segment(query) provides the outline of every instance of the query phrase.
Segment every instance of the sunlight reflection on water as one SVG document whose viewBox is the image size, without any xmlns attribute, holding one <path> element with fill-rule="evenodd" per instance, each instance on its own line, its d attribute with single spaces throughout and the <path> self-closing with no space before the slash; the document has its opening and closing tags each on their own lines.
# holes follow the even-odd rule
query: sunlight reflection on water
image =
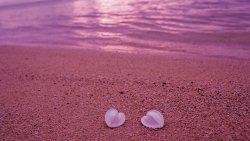
<svg viewBox="0 0 250 141">
<path fill-rule="evenodd" d="M 25 0 L 21 1 L 11 0 L 1 0 L 0 5 L 0 45 L 7 45 L 30 46 L 73 47 L 102 49 L 108 51 L 119 51 L 133 53 L 133 50 L 137 52 L 149 50 L 149 52 L 158 51 L 192 52 L 197 49 L 190 48 L 202 47 L 206 51 L 217 48 L 219 46 L 224 49 L 219 55 L 236 54 L 237 50 L 244 54 L 248 53 L 250 42 L 250 15 L 249 11 L 250 7 L 250 2 L 246 0 L 149 0 L 127 0 L 123 1 L 113 0 L 56 0 L 52 1 L 48 0 Z M 200 54 L 202 49 L 198 49 Z M 189 46 L 184 48 L 182 46 Z"/>
</svg>

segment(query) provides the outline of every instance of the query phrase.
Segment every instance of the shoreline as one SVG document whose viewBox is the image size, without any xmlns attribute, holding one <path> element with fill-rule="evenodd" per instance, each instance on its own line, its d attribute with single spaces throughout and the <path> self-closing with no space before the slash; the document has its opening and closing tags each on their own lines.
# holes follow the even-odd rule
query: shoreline
<svg viewBox="0 0 250 141">
<path fill-rule="evenodd" d="M 249 105 L 250 81 L 250 60 L 242 60 L 222 58 L 204 57 L 191 58 L 184 56 L 142 55 L 76 49 L 52 48 L 34 48 L 0 47 L 0 118 L 1 132 L 0 137 L 5 140 L 248 140 L 250 123 L 248 109 Z M 165 127 L 157 130 L 148 129 L 140 124 L 140 118 L 153 108 L 163 112 L 165 120 Z M 112 107 L 126 114 L 125 124 L 118 128 L 110 129 L 104 124 L 104 115 L 107 110 Z"/>
<path fill-rule="evenodd" d="M 205 47 L 206 52 L 204 51 L 202 52 L 200 47 L 195 47 L 191 45 L 188 49 L 193 50 L 192 52 L 187 52 L 181 49 L 185 46 L 187 46 L 191 44 L 179 44 L 179 46 L 177 45 L 171 44 L 169 45 L 174 46 L 178 49 L 176 50 L 171 49 L 172 47 L 165 50 L 165 49 L 160 50 L 162 49 L 144 48 L 133 48 L 133 51 L 129 50 L 126 46 L 122 49 L 114 50 L 116 49 L 110 49 L 109 47 L 105 48 L 96 48 L 94 47 L 95 45 L 86 44 L 87 48 L 76 46 L 72 46 L 68 47 L 64 46 L 59 47 L 57 46 L 51 46 L 47 47 L 43 46 L 31 45 L 26 46 L 24 45 L 19 46 L 15 45 L 9 45 L 8 44 L 0 46 L 0 48 L 11 48 L 16 49 L 20 48 L 27 49 L 39 49 L 52 51 L 53 50 L 75 51 L 84 52 L 88 52 L 92 53 L 94 52 L 108 54 L 119 54 L 127 56 L 125 55 L 145 56 L 149 55 L 152 56 L 156 56 L 160 57 L 169 58 L 191 59 L 197 60 L 202 59 L 217 60 L 215 59 L 224 60 L 232 60 L 232 61 L 236 60 L 240 61 L 241 60 L 245 62 L 249 62 L 250 60 L 250 59 L 247 55 L 248 51 L 244 52 L 244 48 L 243 48 L 236 50 L 234 54 L 227 55 L 227 53 L 223 54 L 219 54 L 211 53 L 217 51 L 222 52 L 222 50 L 228 50 L 231 48 L 221 47 L 222 49 L 215 50 L 211 50 L 207 49 L 211 46 Z M 237 57 L 237 54 L 241 54 L 239 55 Z"/>
</svg>

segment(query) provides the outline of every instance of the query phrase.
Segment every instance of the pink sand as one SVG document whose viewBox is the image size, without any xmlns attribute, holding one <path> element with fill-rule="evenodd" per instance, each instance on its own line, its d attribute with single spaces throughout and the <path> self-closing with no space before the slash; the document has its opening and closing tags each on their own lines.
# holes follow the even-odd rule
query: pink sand
<svg viewBox="0 0 250 141">
<path fill-rule="evenodd" d="M 60 49 L 30 48 L 1 47 L 0 52 L 0 139 L 8 141 L 13 140 L 107 140 L 167 140 L 171 141 L 178 140 L 250 140 L 250 116 L 249 112 L 250 102 L 250 60 L 238 60 L 218 58 L 201 58 L 171 57 L 152 55 L 124 54 L 81 50 Z M 161 129 L 155 130 L 144 127 L 140 122 L 140 118 L 150 109 L 156 109 L 162 112 L 165 118 L 165 126 Z M 126 123 L 119 128 L 111 129 L 106 126 L 104 120 L 105 111 L 113 107 L 126 114 Z"/>
</svg>

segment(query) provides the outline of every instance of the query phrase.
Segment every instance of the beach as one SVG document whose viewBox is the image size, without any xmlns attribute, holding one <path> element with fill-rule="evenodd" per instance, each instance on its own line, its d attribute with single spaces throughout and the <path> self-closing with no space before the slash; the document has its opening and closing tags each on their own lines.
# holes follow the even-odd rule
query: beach
<svg viewBox="0 0 250 141">
<path fill-rule="evenodd" d="M 153 0 L 128 0 L 124 1 L 112 0 L 12 0 L 0 0 L 0 7 L 0 141 L 7 141 L 98 141 L 129 141 L 197 141 L 250 141 L 250 116 L 249 112 L 250 94 L 250 1 L 244 0 Z M 164 127 L 159 129 L 151 129 L 142 125 L 141 119 L 152 108 L 162 113 L 165 121 Z M 117 128 L 109 128 L 105 122 L 105 114 L 110 108 L 114 108 L 126 115 L 125 123 Z"/>
<path fill-rule="evenodd" d="M 250 64 L 249 60 L 218 57 L 201 57 L 157 55 L 118 53 L 80 49 L 62 48 L 39 48 L 17 47 L 11 46 L 7 47 L 1 46 L 0 51 L 0 137 L 2 141 L 21 140 L 115 140 L 191 140 L 223 140 L 227 141 L 232 140 L 237 141 L 250 139 L 249 97 L 250 89 Z M 161 129 L 153 129 L 147 128 L 141 124 L 140 119 L 150 109 L 155 109 L 162 112 L 165 119 L 165 126 Z M 107 127 L 104 120 L 105 112 L 111 108 L 115 108 L 119 111 L 124 112 L 126 116 L 126 121 L 121 127 L 112 129 Z"/>
</svg>

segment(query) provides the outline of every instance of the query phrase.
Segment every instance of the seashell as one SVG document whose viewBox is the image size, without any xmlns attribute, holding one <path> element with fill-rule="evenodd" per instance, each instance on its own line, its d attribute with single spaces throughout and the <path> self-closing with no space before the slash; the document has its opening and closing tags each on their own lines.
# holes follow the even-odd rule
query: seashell
<svg viewBox="0 0 250 141">
<path fill-rule="evenodd" d="M 160 114 L 162 113 L 156 110 L 151 110 L 149 111 L 148 111 L 146 115 L 141 118 L 141 121 L 143 125 L 149 128 L 162 128 L 164 125 L 164 118 L 162 114 Z"/>
<path fill-rule="evenodd" d="M 115 109 L 112 108 L 108 110 L 105 115 L 105 121 L 108 127 L 113 128 L 115 128 L 121 126 L 125 121 L 125 114 L 121 112 L 119 112 Z"/>
</svg>

